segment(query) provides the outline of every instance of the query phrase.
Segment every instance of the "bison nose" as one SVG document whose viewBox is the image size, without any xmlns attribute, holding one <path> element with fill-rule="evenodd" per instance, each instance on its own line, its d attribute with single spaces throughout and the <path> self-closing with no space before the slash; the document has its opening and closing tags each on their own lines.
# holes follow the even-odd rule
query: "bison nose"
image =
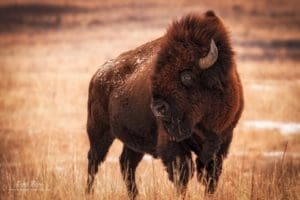
<svg viewBox="0 0 300 200">
<path fill-rule="evenodd" d="M 152 100 L 151 107 L 152 111 L 156 117 L 166 117 L 168 115 L 169 109 L 169 104 L 166 102 L 162 100 L 154 100 L 153 102 Z"/>
</svg>

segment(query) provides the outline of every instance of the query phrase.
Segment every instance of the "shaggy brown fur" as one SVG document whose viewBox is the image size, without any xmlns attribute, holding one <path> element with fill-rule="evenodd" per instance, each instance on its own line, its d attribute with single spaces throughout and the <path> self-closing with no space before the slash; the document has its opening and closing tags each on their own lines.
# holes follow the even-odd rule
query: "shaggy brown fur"
<svg viewBox="0 0 300 200">
<path fill-rule="evenodd" d="M 196 168 L 198 177 L 205 185 L 208 192 L 214 192 L 222 169 L 222 163 L 227 154 L 232 138 L 233 130 L 239 120 L 243 106 L 242 87 L 238 76 L 228 35 L 221 21 L 211 10 L 202 16 L 194 14 L 188 15 L 173 23 L 163 37 L 143 45 L 131 51 L 123 53 L 119 57 L 104 64 L 95 74 L 91 80 L 89 90 L 87 130 L 90 142 L 88 170 L 89 175 L 87 190 L 90 192 L 99 163 L 103 162 L 113 140 L 117 138 L 125 144 L 120 159 L 121 171 L 131 198 L 135 198 L 138 192 L 135 181 L 135 171 L 144 154 L 147 153 L 160 158 L 166 167 L 170 180 L 174 182 L 179 192 L 184 193 L 189 179 L 192 175 L 194 170 L 192 158 L 192 152 L 196 155 Z M 218 59 L 212 66 L 204 70 L 199 67 L 198 61 L 208 53 L 210 42 L 213 38 L 218 49 Z M 183 85 L 180 77 L 183 72 L 192 73 L 192 82 L 190 86 Z M 151 110 L 151 105 L 163 110 L 163 117 L 156 117 Z M 159 106 L 154 102 L 160 102 Z"/>
</svg>

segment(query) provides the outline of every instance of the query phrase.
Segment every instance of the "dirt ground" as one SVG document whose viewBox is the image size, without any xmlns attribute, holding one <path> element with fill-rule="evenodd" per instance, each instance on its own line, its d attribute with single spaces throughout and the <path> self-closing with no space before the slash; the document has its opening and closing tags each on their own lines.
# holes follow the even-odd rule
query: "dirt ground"
<svg viewBox="0 0 300 200">
<path fill-rule="evenodd" d="M 51 0 L 41 1 L 22 0 L 14 1 L 2 0 L 0 4 L 0 171 L 0 199 L 123 199 L 128 197 L 119 171 L 118 158 L 123 145 L 118 141 L 114 143 L 107 157 L 107 161 L 100 167 L 93 196 L 86 196 L 84 192 L 87 174 L 87 153 L 89 146 L 85 129 L 86 121 L 86 108 L 88 84 L 92 75 L 106 60 L 116 57 L 121 53 L 163 35 L 171 21 L 191 12 L 201 13 L 211 9 L 222 18 L 231 35 L 239 71 L 244 87 L 246 105 L 242 118 L 236 130 L 229 156 L 225 163 L 224 170 L 216 195 L 204 196 L 204 189 L 194 178 L 189 184 L 188 199 L 300 199 L 300 16 L 300 2 L 296 0 L 286 2 L 277 0 L 271 1 L 239 1 L 235 0 L 213 1 L 180 0 L 175 2 L 155 1 L 111 0 L 93 1 L 57 1 Z M 178 199 L 159 160 L 146 156 L 137 170 L 137 180 L 140 192 L 139 199 Z"/>
</svg>

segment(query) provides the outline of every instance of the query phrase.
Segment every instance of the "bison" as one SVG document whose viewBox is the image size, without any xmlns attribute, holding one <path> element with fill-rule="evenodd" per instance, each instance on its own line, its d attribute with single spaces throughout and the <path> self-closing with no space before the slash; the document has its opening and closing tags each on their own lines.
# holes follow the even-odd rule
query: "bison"
<svg viewBox="0 0 300 200">
<path fill-rule="evenodd" d="M 222 168 L 222 163 L 227 154 L 232 138 L 234 129 L 241 115 L 243 108 L 243 96 L 241 84 L 234 59 L 234 55 L 228 34 L 220 18 L 211 10 L 202 15 L 195 13 L 189 14 L 171 24 L 165 35 L 153 41 L 147 43 L 135 49 L 123 53 L 116 58 L 107 62 L 95 73 L 90 82 L 89 88 L 87 130 L 90 143 L 90 148 L 88 154 L 88 169 L 87 192 L 91 191 L 92 185 L 100 163 L 104 161 L 110 146 L 116 138 L 123 142 L 124 146 L 120 158 L 120 167 L 130 198 L 134 200 L 138 192 L 135 180 L 135 170 L 145 154 L 161 159 L 170 179 L 175 185 L 178 192 L 184 196 L 189 181 L 195 170 L 199 181 L 205 185 L 206 192 L 211 193 L 215 191 Z M 191 155 L 195 154 L 195 162 Z"/>
</svg>

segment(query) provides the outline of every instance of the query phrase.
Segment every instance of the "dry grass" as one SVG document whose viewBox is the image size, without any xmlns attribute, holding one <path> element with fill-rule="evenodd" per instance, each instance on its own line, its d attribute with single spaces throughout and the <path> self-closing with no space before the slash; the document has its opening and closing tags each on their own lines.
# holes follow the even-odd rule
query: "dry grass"
<svg viewBox="0 0 300 200">
<path fill-rule="evenodd" d="M 23 163 L 19 165 L 1 167 L 1 180 L 7 184 L 3 187 L 2 197 L 6 199 L 20 198 L 21 199 L 127 199 L 126 191 L 119 172 L 119 167 L 117 163 L 106 162 L 102 166 L 96 182 L 93 196 L 86 196 L 84 192 L 84 186 L 86 181 L 86 177 L 82 171 L 85 167 L 85 163 L 74 154 L 72 159 L 62 161 L 46 155 L 42 155 L 37 163 L 27 165 Z M 203 187 L 199 185 L 194 177 L 190 183 L 187 195 L 188 199 L 293 199 L 299 199 L 299 162 L 294 160 L 272 159 L 268 160 L 257 157 L 253 158 L 244 157 L 238 158 L 232 157 L 226 161 L 225 170 L 220 181 L 218 191 L 212 196 L 205 196 Z M 162 167 L 157 161 L 147 162 L 143 161 L 139 167 L 137 172 L 138 176 L 137 182 L 139 186 L 140 194 L 140 199 L 181 199 L 176 196 L 174 188 L 167 179 Z M 28 189 L 22 192 L 22 188 Z"/>
<path fill-rule="evenodd" d="M 265 120 L 300 123 L 300 104 L 299 33 L 299 14 L 295 10 L 299 2 L 293 1 L 288 4 L 261 2 L 257 3 L 233 1 L 229 0 L 217 4 L 212 1 L 204 1 L 200 5 L 195 1 L 178 1 L 174 6 L 161 0 L 140 2 L 125 1 L 103 1 L 99 3 L 94 1 L 84 4 L 80 1 L 62 1 L 55 4 L 60 6 L 73 5 L 97 10 L 87 12 L 54 14 L 61 18 L 61 22 L 56 26 L 35 26 L 31 25 L 32 15 L 27 16 L 21 28 L 15 24 L 13 28 L 0 31 L 0 164 L 0 199 L 123 199 L 127 197 L 117 161 L 123 145 L 117 140 L 111 148 L 106 162 L 102 165 L 97 177 L 94 196 L 88 196 L 84 194 L 86 179 L 88 142 L 85 130 L 87 90 L 89 79 L 99 66 L 106 60 L 163 34 L 170 20 L 189 11 L 203 11 L 211 7 L 218 12 L 231 30 L 237 56 L 239 69 L 244 85 L 246 104 L 242 120 L 237 128 L 229 156 L 225 162 L 224 171 L 215 195 L 205 197 L 203 189 L 194 177 L 189 184 L 188 199 L 300 199 L 300 158 L 300 134 L 286 135 L 275 129 L 262 130 L 250 129 L 243 126 L 243 122 L 249 120 Z M 177 199 L 175 192 L 159 160 L 148 160 L 143 160 L 137 171 L 137 179 L 141 199 Z M 40 20 L 44 23 L 56 19 L 49 13 Z M 263 11 L 267 4 L 270 8 L 267 13 Z M 279 152 L 279 156 L 275 154 L 269 154 L 265 152 Z M 6 5 L 10 2 L 2 1 L 1 5 Z"/>
</svg>

